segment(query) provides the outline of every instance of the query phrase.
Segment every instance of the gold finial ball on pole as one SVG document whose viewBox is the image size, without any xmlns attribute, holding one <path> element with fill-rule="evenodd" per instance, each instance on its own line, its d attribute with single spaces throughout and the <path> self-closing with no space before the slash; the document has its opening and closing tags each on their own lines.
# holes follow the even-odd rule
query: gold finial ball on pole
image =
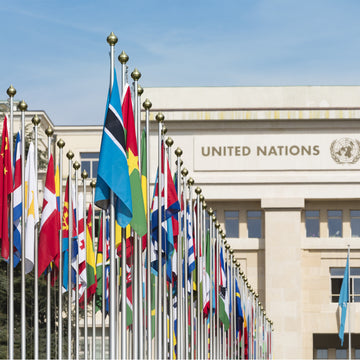
<svg viewBox="0 0 360 360">
<path fill-rule="evenodd" d="M 38 126 L 40 124 L 40 120 L 37 114 L 35 114 L 32 119 L 32 122 L 34 126 Z"/>
<path fill-rule="evenodd" d="M 193 186 L 195 182 L 193 178 L 191 177 L 190 177 L 187 182 L 188 187 L 189 186 Z"/>
<path fill-rule="evenodd" d="M 152 103 L 151 102 L 147 97 L 143 104 L 144 109 L 146 110 L 150 110 L 152 106 Z"/>
<path fill-rule="evenodd" d="M 208 211 L 209 216 L 212 216 L 214 212 L 212 208 L 209 208 Z"/>
<path fill-rule="evenodd" d="M 174 143 L 173 139 L 170 137 L 168 137 L 165 142 L 168 147 L 171 147 Z"/>
<path fill-rule="evenodd" d="M 82 179 L 86 180 L 84 179 L 88 178 L 88 172 L 87 174 L 86 170 L 83 170 L 82 174 L 81 175 Z"/>
<path fill-rule="evenodd" d="M 23 99 L 18 105 L 18 109 L 21 111 L 26 111 L 28 106 L 27 105 L 25 101 Z"/>
<path fill-rule="evenodd" d="M 180 168 L 183 164 L 183 162 L 181 159 L 180 162 Z M 176 166 L 178 163 L 177 159 L 175 162 Z"/>
<path fill-rule="evenodd" d="M 132 79 L 135 81 L 139 80 L 141 78 L 141 74 L 136 67 L 133 72 L 131 74 Z"/>
<path fill-rule="evenodd" d="M 224 246 L 226 246 L 227 242 L 227 240 L 224 240 Z"/>
<path fill-rule="evenodd" d="M 198 195 L 200 195 L 202 191 L 200 187 L 196 187 L 195 189 L 195 193 Z M 200 197 L 199 199 L 201 200 Z"/>
<path fill-rule="evenodd" d="M 73 165 L 73 168 L 76 170 L 80 169 L 80 163 L 77 161 L 75 161 Z"/>
<path fill-rule="evenodd" d="M 162 113 L 158 113 L 155 117 L 155 118 L 158 123 L 162 123 L 164 120 L 164 115 Z"/>
<path fill-rule="evenodd" d="M 117 43 L 118 39 L 114 33 L 112 31 L 108 37 L 107 36 L 107 41 L 110 46 L 114 46 Z"/>
<path fill-rule="evenodd" d="M 234 250 L 232 249 L 230 249 L 230 254 L 233 255 L 234 254 Z"/>
<path fill-rule="evenodd" d="M 137 90 L 139 96 L 141 96 L 143 94 L 144 90 L 139 84 Z"/>
<path fill-rule="evenodd" d="M 96 186 L 96 181 L 94 178 L 92 181 L 91 179 L 90 186 L 91 188 L 95 188 Z"/>
<path fill-rule="evenodd" d="M 222 239 L 225 239 L 226 237 L 226 233 L 224 231 L 221 236 L 222 236 Z"/>
<path fill-rule="evenodd" d="M 73 159 L 74 155 L 74 154 L 70 149 L 66 155 L 69 160 Z"/>
<path fill-rule="evenodd" d="M 202 203 L 205 199 L 205 198 L 203 194 L 200 194 L 199 199 Z M 200 190 L 201 190 L 201 189 L 200 188 Z"/>
<path fill-rule="evenodd" d="M 178 147 L 175 151 L 175 155 L 178 157 L 180 157 L 183 153 L 182 149 Z"/>
<path fill-rule="evenodd" d="M 215 226 L 216 229 L 219 229 L 220 227 L 220 225 L 218 221 L 216 221 Z"/>
<path fill-rule="evenodd" d="M 206 201 L 202 201 L 202 207 L 205 211 L 207 207 L 207 205 Z"/>
<path fill-rule="evenodd" d="M 188 170 L 185 168 L 183 168 L 181 172 L 181 174 L 184 176 L 182 177 L 186 177 L 188 174 Z"/>
<path fill-rule="evenodd" d="M 129 59 L 129 56 L 124 52 L 126 51 L 122 51 L 120 55 L 118 57 L 119 62 L 122 64 L 126 64 Z"/>
<path fill-rule="evenodd" d="M 225 246 L 226 250 L 229 250 L 230 249 L 230 245 L 227 243 Z"/>
<path fill-rule="evenodd" d="M 213 222 L 216 222 L 216 215 L 214 214 L 213 213 L 212 218 Z"/>
<path fill-rule="evenodd" d="M 7 90 L 7 95 L 10 97 L 14 97 L 16 93 L 16 89 L 11 85 L 10 86 Z"/>
<path fill-rule="evenodd" d="M 233 259 L 233 263 L 235 267 L 236 265 L 237 260 L 234 258 Z"/>
<path fill-rule="evenodd" d="M 164 124 L 161 131 L 162 135 L 165 135 L 166 134 L 168 130 L 166 126 Z"/>
<path fill-rule="evenodd" d="M 65 142 L 61 139 L 59 139 L 57 143 L 57 145 L 59 148 L 63 148 L 65 146 Z"/>
<path fill-rule="evenodd" d="M 50 127 L 49 127 L 45 130 L 45 134 L 49 137 L 52 137 L 54 132 L 52 128 Z"/>
</svg>

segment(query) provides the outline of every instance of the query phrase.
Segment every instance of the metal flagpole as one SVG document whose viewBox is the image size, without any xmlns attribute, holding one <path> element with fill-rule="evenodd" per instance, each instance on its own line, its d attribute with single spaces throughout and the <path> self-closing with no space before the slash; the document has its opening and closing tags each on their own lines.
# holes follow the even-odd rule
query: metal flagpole
<svg viewBox="0 0 360 360">
<path fill-rule="evenodd" d="M 149 99 L 146 99 L 143 105 L 146 112 L 145 116 L 146 146 L 146 205 L 145 203 L 146 209 L 147 231 L 147 255 L 146 259 L 147 261 L 146 284 L 147 282 L 146 291 L 146 303 L 147 311 L 146 309 L 147 319 L 147 357 L 149 360 L 152 356 L 152 346 L 151 331 L 152 327 L 151 310 L 151 250 L 150 227 L 150 193 L 149 170 L 149 130 L 149 115 L 152 104 Z"/>
<path fill-rule="evenodd" d="M 51 276 L 50 267 L 49 265 L 46 278 L 47 288 L 47 305 L 46 326 L 46 353 L 47 359 L 51 359 Z M 53 129 L 49 127 L 48 127 L 45 132 L 48 138 L 48 144 L 47 148 L 48 152 L 48 162 L 50 161 L 51 151 L 51 144 L 53 133 Z"/>
<path fill-rule="evenodd" d="M 59 299 L 58 310 L 58 356 L 59 360 L 63 359 L 62 358 L 62 341 L 63 321 L 62 314 L 63 310 L 62 301 L 62 282 L 64 274 L 63 273 L 63 183 L 63 149 L 66 143 L 62 139 L 58 139 L 57 145 L 59 148 L 59 175 L 60 187 L 59 191 L 60 197 L 60 220 L 61 224 L 59 234 L 59 244 L 60 242 L 59 250 L 60 248 L 59 257 L 59 265 L 58 288 L 58 295 Z"/>
<path fill-rule="evenodd" d="M 207 205 L 204 196 L 201 194 L 200 196 L 202 212 L 201 226 L 202 228 L 202 240 L 203 258 L 205 270 L 206 273 L 206 256 L 208 250 L 206 247 L 206 238 L 207 234 L 206 221 L 206 211 Z M 204 316 L 203 309 L 201 309 L 202 317 L 202 336 L 201 334 L 202 340 L 202 354 L 201 359 L 205 359 L 204 358 L 208 359 L 208 330 L 207 321 L 205 317 Z"/>
<path fill-rule="evenodd" d="M 95 294 L 93 295 L 92 304 L 92 359 L 96 359 L 96 315 L 95 317 L 96 305 Z M 93 178 L 93 180 L 91 180 L 90 185 L 92 193 L 92 200 L 91 204 L 92 208 L 91 222 L 92 230 L 92 237 L 93 245 L 94 247 L 95 237 L 95 211 L 94 204 L 95 194 L 96 182 Z M 97 247 L 95 247 L 95 259 L 97 259 Z"/>
<path fill-rule="evenodd" d="M 196 325 L 196 358 L 202 358 L 201 343 L 202 323 L 202 319 L 201 315 L 202 311 L 200 304 L 202 303 L 200 296 L 201 293 L 200 288 L 200 279 L 202 278 L 201 274 L 202 268 L 202 260 L 200 257 L 200 243 L 203 250 L 201 242 L 201 227 L 202 209 L 200 200 L 201 188 L 197 186 L 195 190 L 196 196 L 197 214 L 196 223 L 197 221 L 196 230 L 196 235 L 195 233 L 196 239 L 195 243 L 196 245 L 196 254 L 197 264 L 196 268 L 197 272 L 197 313 L 196 320 L 197 318 Z"/>
<path fill-rule="evenodd" d="M 13 196 L 13 192 L 11 192 L 10 197 L 10 227 L 9 260 L 9 302 L 8 325 L 9 336 L 8 339 L 8 355 L 11 360 L 14 358 L 14 266 L 13 249 L 14 245 L 13 232 L 13 218 L 14 216 L 13 211 L 14 203 Z M 7 90 L 7 94 L 10 99 L 10 157 L 12 166 L 14 166 L 13 161 L 13 122 L 14 98 L 16 91 L 14 87 L 11 85 Z"/>
<path fill-rule="evenodd" d="M 139 273 L 138 252 L 139 254 L 139 238 L 134 231 L 134 251 L 133 272 L 133 276 L 132 280 L 133 286 L 133 358 L 136 359 L 139 357 L 138 350 L 139 352 L 139 345 L 138 341 L 140 337 L 139 324 Z M 141 73 L 135 68 L 131 75 L 131 76 L 134 81 L 134 114 L 135 130 L 137 135 L 138 133 L 139 124 L 138 119 L 138 94 L 137 90 L 138 84 L 138 80 L 141 76 Z M 138 149 L 140 143 L 138 140 Z"/>
<path fill-rule="evenodd" d="M 143 258 L 142 241 L 142 237 L 138 236 L 138 244 L 139 248 L 138 255 L 138 280 L 139 307 L 139 313 L 138 317 L 139 321 L 139 359 L 144 359 L 144 338 L 145 330 L 143 324 L 144 309 L 143 284 Z M 141 178 L 141 161 L 142 157 L 141 148 L 141 96 L 143 92 L 143 89 L 139 84 L 137 88 L 138 98 L 137 105 L 138 131 L 137 141 L 138 149 L 138 155 L 139 173 Z"/>
<path fill-rule="evenodd" d="M 102 209 L 102 220 L 101 218 L 102 224 L 102 357 L 104 360 L 105 356 L 105 319 L 106 303 L 105 305 L 106 297 L 106 269 L 105 264 L 107 259 L 106 244 L 107 240 L 106 235 L 106 211 Z"/>
<path fill-rule="evenodd" d="M 213 232 L 212 221 L 213 209 L 209 207 L 208 211 L 209 219 L 210 242 L 210 296 L 210 301 L 209 318 L 210 336 L 209 345 L 210 355 L 210 359 L 213 359 L 213 305 L 213 263 L 214 265 L 213 256 Z"/>
<path fill-rule="evenodd" d="M 348 308 L 349 306 L 348 313 L 348 334 L 349 338 L 348 345 L 348 359 L 351 360 L 351 316 L 350 312 L 351 308 L 350 305 L 351 301 L 350 286 L 351 285 L 350 280 L 350 275 L 351 273 L 350 268 L 351 270 L 350 263 L 350 245 L 348 245 L 348 257 L 349 261 L 348 278 Z"/>
<path fill-rule="evenodd" d="M 190 334 L 191 338 L 190 341 L 190 359 L 194 359 L 194 350 L 195 346 L 194 341 L 194 306 L 193 285 L 193 281 L 194 271 L 192 271 L 190 277 Z M 190 177 L 187 182 L 187 184 L 189 187 L 189 208 L 190 218 L 189 220 L 191 225 L 190 229 L 191 233 L 190 236 L 192 239 L 194 235 L 193 232 L 193 206 L 192 191 L 192 187 L 194 184 L 194 180 Z M 195 255 L 194 253 L 194 257 L 195 259 Z"/>
<path fill-rule="evenodd" d="M 38 318 L 39 313 L 38 280 L 38 224 L 35 224 L 34 229 L 34 359 L 38 359 L 39 353 L 39 322 Z M 34 138 L 35 142 L 34 147 L 35 147 L 34 154 L 35 180 L 36 197 L 38 195 L 38 164 L 37 159 L 38 155 L 38 125 L 40 124 L 40 120 L 38 116 L 34 115 L 32 122 L 34 126 Z"/>
<path fill-rule="evenodd" d="M 161 306 L 162 294 L 162 233 L 162 203 L 161 199 L 162 187 L 162 161 L 161 138 L 161 134 L 162 124 L 164 120 L 163 114 L 159 113 L 156 116 L 156 120 L 158 123 L 158 285 L 157 300 L 156 309 L 157 339 L 156 358 L 161 359 L 163 358 L 162 353 L 162 316 L 161 318 L 162 310 Z"/>
<path fill-rule="evenodd" d="M 87 220 L 86 211 L 86 180 L 88 176 L 87 172 L 84 169 L 81 175 L 81 176 L 83 180 L 83 213 L 84 229 L 85 235 L 84 233 L 85 251 L 85 270 L 87 283 L 85 288 L 84 291 L 84 359 L 87 360 L 88 358 L 88 325 L 87 302 L 88 294 L 87 290 L 88 286 L 87 269 L 87 233 L 87 223 L 86 218 Z"/>
<path fill-rule="evenodd" d="M 179 359 L 183 358 L 183 345 L 182 318 L 183 320 L 182 311 L 182 303 L 183 299 L 182 284 L 182 254 L 183 250 L 182 239 L 183 236 L 182 225 L 181 209 L 180 210 L 179 223 L 179 227 L 177 261 L 177 324 L 177 358 Z M 176 172 L 177 180 L 177 193 L 181 208 L 181 161 L 180 158 L 182 154 L 182 150 L 178 147 L 175 151 L 175 154 L 177 158 L 176 162 L 177 168 L 177 174 Z"/>
<path fill-rule="evenodd" d="M 124 359 L 127 355 L 127 341 L 126 318 L 126 275 L 127 271 L 126 266 L 126 231 L 123 227 L 121 234 L 122 238 L 121 265 L 121 299 L 122 297 L 121 304 L 121 358 Z M 122 69 L 121 85 L 122 97 L 124 97 L 124 93 L 126 73 L 127 68 L 126 64 L 129 58 L 127 54 L 123 51 L 118 57 L 118 59 L 122 65 L 121 67 Z"/>
<path fill-rule="evenodd" d="M 66 155 L 68 159 L 68 173 L 69 177 L 68 198 L 69 203 L 68 204 L 69 219 L 68 222 L 69 229 L 68 234 L 68 360 L 72 357 L 72 298 L 72 282 L 71 275 L 72 269 L 71 271 L 72 259 L 72 248 L 73 226 L 73 215 L 72 192 L 72 160 L 74 156 L 73 151 L 69 150 Z"/>
<path fill-rule="evenodd" d="M 80 359 L 79 358 L 79 254 L 76 255 L 76 272 L 75 295 L 75 349 L 75 356 L 76 360 Z M 79 212 L 78 197 L 78 170 L 80 169 L 80 165 L 78 161 L 75 161 L 73 165 L 75 172 L 75 207 Z M 78 226 L 79 218 L 79 214 L 77 212 L 75 220 L 76 234 L 79 234 Z M 77 239 L 77 246 L 79 250 L 79 248 Z"/>
<path fill-rule="evenodd" d="M 184 342 L 184 346 L 185 350 L 184 354 L 184 359 L 188 359 L 189 355 L 189 348 L 188 325 L 188 317 L 189 313 L 188 308 L 188 250 L 187 227 L 187 200 L 186 189 L 188 170 L 184 167 L 181 172 L 183 179 L 183 195 L 184 211 L 184 215 L 183 222 L 184 220 L 183 228 L 184 250 L 184 305 L 183 320 Z"/>
<path fill-rule="evenodd" d="M 110 327 L 109 332 L 110 343 L 109 347 L 111 359 L 115 358 L 116 352 L 116 345 L 117 341 L 116 336 L 116 312 L 117 308 L 116 301 L 116 262 L 115 239 L 115 196 L 112 190 L 110 190 L 110 217 L 109 221 L 110 229 L 110 261 L 109 294 L 109 323 Z M 111 90 L 113 85 L 114 79 L 114 47 L 118 40 L 114 33 L 112 33 L 107 37 L 107 41 L 110 46 L 110 88 Z"/>
<path fill-rule="evenodd" d="M 216 274 L 215 290 L 216 300 L 216 326 L 215 335 L 216 333 L 215 350 L 216 358 L 220 358 L 220 339 L 219 332 L 220 328 L 219 313 L 219 296 L 220 290 L 219 286 L 220 282 L 219 280 L 220 274 L 220 247 L 219 229 L 220 225 L 216 219 L 217 218 L 214 219 L 215 225 L 215 236 L 216 256 L 217 261 L 216 262 L 216 270 L 215 268 Z"/>
<path fill-rule="evenodd" d="M 22 186 L 21 191 L 22 210 L 21 233 L 21 358 L 24 359 L 26 358 L 26 307 L 25 300 L 26 302 L 25 283 L 25 112 L 27 109 L 27 105 L 23 100 L 19 103 L 18 108 L 21 112 L 21 134 L 22 138 L 21 145 L 21 182 Z"/>
</svg>

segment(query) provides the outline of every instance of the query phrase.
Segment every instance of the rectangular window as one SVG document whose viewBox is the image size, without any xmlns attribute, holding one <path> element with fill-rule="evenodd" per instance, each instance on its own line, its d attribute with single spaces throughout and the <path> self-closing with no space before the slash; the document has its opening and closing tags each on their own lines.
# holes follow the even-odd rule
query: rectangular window
<svg viewBox="0 0 360 360">
<path fill-rule="evenodd" d="M 355 349 L 355 359 L 360 359 L 360 349 Z"/>
<path fill-rule="evenodd" d="M 331 301 L 336 303 L 339 301 L 339 297 L 342 283 L 344 275 L 345 267 L 341 268 L 330 268 L 331 284 Z M 360 302 L 360 268 L 356 267 L 350 267 L 350 302 Z"/>
<path fill-rule="evenodd" d="M 328 225 L 329 237 L 342 237 L 342 211 L 340 210 L 328 210 Z"/>
<path fill-rule="evenodd" d="M 347 359 L 347 350 L 345 349 L 336 349 L 336 353 L 335 358 L 338 359 Z"/>
<path fill-rule="evenodd" d="M 319 231 L 320 227 L 320 211 L 316 210 L 312 210 L 310 211 L 305 211 L 305 219 L 306 233 L 306 237 L 319 237 L 320 235 Z"/>
<path fill-rule="evenodd" d="M 247 214 L 247 222 L 248 234 L 248 238 L 261 238 L 262 236 L 262 212 L 260 211 L 248 211 Z"/>
<path fill-rule="evenodd" d="M 350 219 L 351 229 L 351 237 L 360 237 L 360 210 L 352 210 L 350 211 L 350 215 L 351 221 Z"/>
<path fill-rule="evenodd" d="M 97 152 L 91 153 L 93 152 L 82 152 L 80 153 L 81 167 L 81 171 L 82 173 L 84 169 L 88 174 L 88 178 L 96 178 L 97 176 L 97 172 L 99 160 L 99 153 Z"/>
<path fill-rule="evenodd" d="M 316 359 L 328 359 L 328 349 L 316 349 Z"/>
<path fill-rule="evenodd" d="M 225 211 L 225 228 L 226 236 L 229 238 L 238 238 L 239 236 L 239 211 Z"/>
</svg>

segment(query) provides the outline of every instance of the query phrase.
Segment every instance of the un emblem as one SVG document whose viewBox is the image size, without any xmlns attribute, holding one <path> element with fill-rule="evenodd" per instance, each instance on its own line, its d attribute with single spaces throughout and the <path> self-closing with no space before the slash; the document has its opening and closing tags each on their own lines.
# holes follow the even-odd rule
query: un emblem
<svg viewBox="0 0 360 360">
<path fill-rule="evenodd" d="M 339 164 L 354 164 L 359 160 L 360 156 L 360 143 L 358 140 L 349 138 L 343 138 L 335 140 L 331 143 L 330 150 L 331 156 L 334 161 Z"/>
</svg>

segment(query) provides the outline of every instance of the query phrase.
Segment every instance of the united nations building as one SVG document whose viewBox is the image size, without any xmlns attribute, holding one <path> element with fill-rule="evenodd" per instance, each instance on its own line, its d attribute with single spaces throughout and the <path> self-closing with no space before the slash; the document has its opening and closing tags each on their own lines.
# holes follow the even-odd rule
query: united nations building
<svg viewBox="0 0 360 360">
<path fill-rule="evenodd" d="M 277 359 L 342 359 L 348 357 L 348 323 L 346 322 L 344 344 L 342 348 L 338 335 L 340 320 L 338 302 L 349 246 L 350 250 L 350 303 L 348 310 L 351 321 L 352 358 L 360 358 L 360 86 L 296 86 L 292 87 L 234 87 L 146 88 L 142 97 L 142 103 L 148 97 L 152 103 L 150 118 L 151 183 L 155 181 L 157 154 L 157 124 L 154 120 L 156 113 L 163 112 L 169 136 L 175 141 L 172 150 L 172 171 L 176 170 L 174 149 L 179 147 L 183 150 L 182 161 L 209 204 L 213 209 L 241 266 L 274 324 L 273 339 L 273 357 Z M 65 154 L 70 148 L 91 177 L 96 177 L 102 126 L 55 126 L 44 111 L 38 111 L 43 129 L 52 126 L 58 138 L 65 140 Z M 35 112 L 28 112 L 29 121 Z"/>
</svg>

